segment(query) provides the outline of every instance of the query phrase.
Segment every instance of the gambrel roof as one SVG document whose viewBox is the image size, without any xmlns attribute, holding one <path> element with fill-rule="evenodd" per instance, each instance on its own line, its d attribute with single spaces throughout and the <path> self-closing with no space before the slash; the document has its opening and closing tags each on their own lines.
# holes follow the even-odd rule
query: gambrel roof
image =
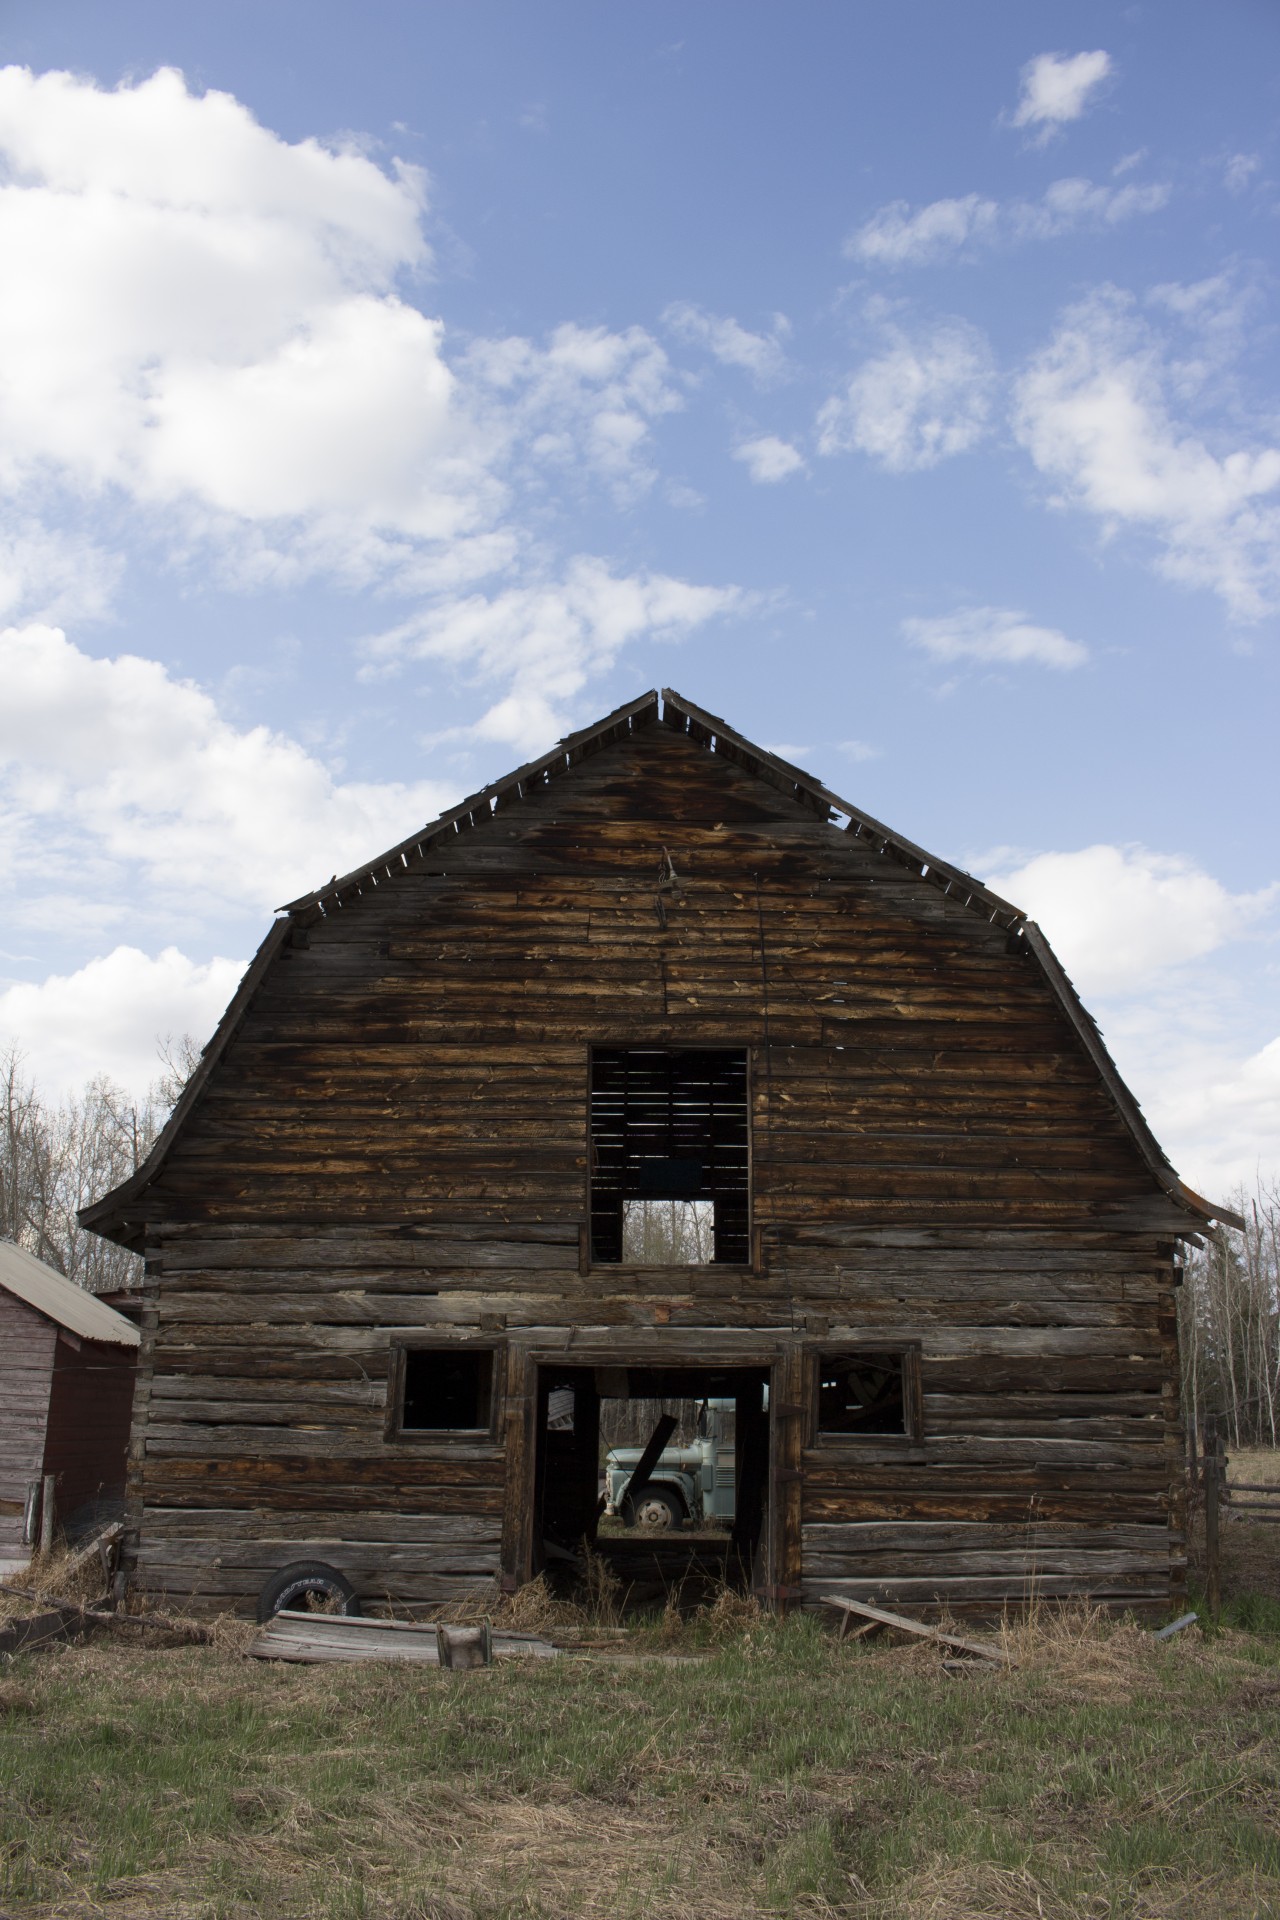
<svg viewBox="0 0 1280 1920">
<path fill-rule="evenodd" d="M 719 718 L 670 689 L 649 692 L 561 741 L 554 749 L 484 788 L 372 861 L 285 905 L 254 959 L 147 1160 L 130 1180 L 80 1213 L 81 1224 L 130 1243 L 129 1208 L 156 1177 L 209 1076 L 234 1035 L 258 987 L 294 926 L 354 910 L 415 866 L 531 796 L 572 777 L 576 767 L 642 729 L 661 724 L 776 790 L 798 808 L 852 836 L 861 846 L 894 863 L 1025 944 L 1084 1049 L 1147 1168 L 1178 1212 L 1186 1216 L 1186 1233 L 1213 1220 L 1242 1227 L 1239 1216 L 1198 1196 L 1178 1178 L 1106 1049 L 1098 1029 L 1039 929 L 1021 910 L 954 865 L 931 854 L 845 800 L 806 772 L 747 740 Z"/>
</svg>

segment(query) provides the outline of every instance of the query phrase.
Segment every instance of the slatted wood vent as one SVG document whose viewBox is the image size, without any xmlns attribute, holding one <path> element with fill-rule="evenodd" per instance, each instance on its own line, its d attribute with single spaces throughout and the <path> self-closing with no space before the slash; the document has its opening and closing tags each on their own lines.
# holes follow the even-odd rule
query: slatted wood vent
<svg viewBox="0 0 1280 1920">
<path fill-rule="evenodd" d="M 695 1232 L 675 1233 L 667 1262 L 687 1265 L 705 1260 L 738 1265 L 749 1263 L 748 1075 L 746 1050 L 676 1050 L 595 1048 L 591 1060 L 591 1249 L 594 1262 L 618 1262 L 635 1257 L 625 1244 L 624 1229 L 629 1209 L 664 1202 L 681 1204 L 694 1216 L 710 1216 L 704 1243 Z"/>
</svg>

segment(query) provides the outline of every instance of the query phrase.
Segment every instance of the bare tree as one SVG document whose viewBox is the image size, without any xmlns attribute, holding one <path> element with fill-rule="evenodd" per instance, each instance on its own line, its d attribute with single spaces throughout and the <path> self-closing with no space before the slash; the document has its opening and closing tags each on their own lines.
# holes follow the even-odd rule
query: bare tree
<svg viewBox="0 0 1280 1920">
<path fill-rule="evenodd" d="M 0 1230 L 6 1238 L 60 1267 L 55 1236 L 51 1230 L 57 1153 L 48 1118 L 33 1085 L 23 1076 L 21 1055 L 11 1043 L 0 1056 L 0 1097 L 4 1103 L 4 1132 L 0 1147 Z"/>
<path fill-rule="evenodd" d="M 1280 1441 L 1280 1187 L 1259 1180 L 1253 1196 L 1237 1195 L 1232 1202 L 1246 1221 L 1244 1232 L 1220 1230 L 1202 1246 L 1189 1252 L 1178 1307 L 1183 1369 L 1184 1417 L 1199 1424 L 1210 1411 L 1225 1419 L 1230 1444 L 1276 1446 Z"/>
<path fill-rule="evenodd" d="M 161 1065 L 161 1072 L 150 1093 L 166 1115 L 176 1104 L 201 1058 L 203 1050 L 189 1031 L 177 1036 L 167 1033 L 157 1039 L 157 1056 Z"/>
<path fill-rule="evenodd" d="M 142 1275 L 139 1257 L 79 1227 L 78 1211 L 126 1179 L 140 1166 L 200 1054 L 190 1035 L 165 1036 L 157 1047 L 163 1072 L 141 1102 L 104 1076 L 92 1078 L 81 1092 L 56 1105 L 45 1100 L 24 1073 L 20 1054 L 13 1044 L 0 1053 L 0 1100 L 3 1104 L 3 1136 L 0 1140 L 0 1236 L 18 1243 L 89 1291 L 100 1292 L 137 1284 Z"/>
<path fill-rule="evenodd" d="M 707 1264 L 714 1259 L 714 1202 L 699 1200 L 630 1200 L 623 1205 L 623 1259 L 628 1263 L 653 1266 Z"/>
</svg>

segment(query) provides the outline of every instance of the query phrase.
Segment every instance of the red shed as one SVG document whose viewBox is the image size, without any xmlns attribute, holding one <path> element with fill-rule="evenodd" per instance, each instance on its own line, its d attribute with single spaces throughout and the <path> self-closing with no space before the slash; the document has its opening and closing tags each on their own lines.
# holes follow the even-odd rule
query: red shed
<svg viewBox="0 0 1280 1920">
<path fill-rule="evenodd" d="M 29 1492 L 52 1475 L 58 1520 L 63 1524 L 92 1519 L 122 1499 L 140 1330 L 122 1315 L 14 1243 L 0 1242 L 0 1390 L 6 1415 L 0 1427 L 0 1559 L 18 1558 L 24 1551 L 24 1524 L 38 1524 L 38 1509 Z"/>
</svg>

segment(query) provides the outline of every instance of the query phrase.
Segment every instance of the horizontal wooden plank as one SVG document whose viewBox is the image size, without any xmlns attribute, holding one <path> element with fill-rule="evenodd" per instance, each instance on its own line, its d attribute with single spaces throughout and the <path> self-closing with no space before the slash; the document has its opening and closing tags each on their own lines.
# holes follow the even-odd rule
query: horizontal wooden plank
<svg viewBox="0 0 1280 1920">
<path fill-rule="evenodd" d="M 494 1576 L 499 1570 L 499 1545 L 470 1542 L 401 1545 L 330 1538 L 314 1531 L 292 1539 L 269 1541 L 185 1541 L 178 1537 L 143 1537 L 139 1562 L 151 1578 L 200 1585 L 205 1592 L 244 1591 L 247 1584 L 258 1590 L 272 1573 L 295 1561 L 319 1560 L 335 1566 L 356 1584 L 394 1585 L 403 1577 L 444 1576 L 477 1580 Z"/>
<path fill-rule="evenodd" d="M 1167 1569 L 1116 1574 L 1100 1573 L 1096 1578 L 1089 1572 L 1057 1574 L 990 1573 L 952 1576 L 862 1579 L 853 1574 L 843 1577 L 819 1575 L 803 1579 L 805 1599 L 832 1595 L 915 1604 L 950 1600 L 965 1603 L 980 1601 L 1025 1603 L 1038 1599 L 1096 1598 L 1100 1599 L 1159 1598 L 1168 1594 L 1170 1583 Z"/>
<path fill-rule="evenodd" d="M 261 1510 L 314 1511 L 360 1507 L 373 1511 L 398 1510 L 447 1514 L 500 1514 L 503 1506 L 502 1468 L 459 1459 L 438 1460 L 396 1449 L 379 1456 L 335 1459 L 298 1454 L 256 1458 L 173 1457 L 145 1459 L 141 1493 L 146 1506 L 219 1509 L 238 1505 Z"/>
<path fill-rule="evenodd" d="M 1167 1524 L 1091 1526 L 1070 1523 L 1052 1525 L 1033 1519 L 1020 1524 L 1000 1526 L 976 1521 L 917 1522 L 805 1523 L 802 1536 L 805 1554 L 857 1556 L 866 1553 L 941 1554 L 1010 1551 L 1032 1554 L 1096 1550 L 1168 1556 L 1171 1544 L 1181 1545 L 1183 1536 L 1172 1532 Z"/>
<path fill-rule="evenodd" d="M 1169 1548 L 1139 1552 L 1112 1550 L 1103 1539 L 1084 1549 L 1045 1548 L 987 1548 L 975 1552 L 925 1553 L 860 1551 L 855 1554 L 802 1552 L 803 1577 L 806 1583 L 847 1578 L 860 1582 L 890 1580 L 897 1587 L 908 1581 L 947 1582 L 958 1579 L 979 1578 L 1018 1580 L 1031 1591 L 1039 1580 L 1081 1575 L 1091 1582 L 1111 1584 L 1114 1580 L 1136 1578 L 1157 1582 L 1168 1577 Z"/>
<path fill-rule="evenodd" d="M 852 1486 L 818 1487 L 807 1481 L 802 1490 L 802 1508 L 805 1524 L 960 1522 L 988 1522 L 1017 1527 L 1046 1523 L 1079 1523 L 1101 1530 L 1120 1525 L 1155 1525 L 1170 1511 L 1169 1483 L 1139 1491 L 1126 1484 L 1115 1492 L 1100 1491 L 1098 1477 L 1090 1476 L 1072 1489 L 1043 1486 L 1015 1489 L 977 1485 L 921 1486 L 915 1489 Z"/>
<path fill-rule="evenodd" d="M 327 1510 L 319 1523 L 315 1511 L 223 1509 L 194 1510 L 147 1507 L 142 1514 L 144 1534 L 162 1550 L 169 1540 L 194 1544 L 256 1540 L 280 1543 L 305 1539 L 327 1544 L 347 1542 L 412 1546 L 466 1543 L 478 1546 L 496 1546 L 501 1530 L 490 1515 L 419 1513 L 376 1513 L 357 1508 Z"/>
</svg>

